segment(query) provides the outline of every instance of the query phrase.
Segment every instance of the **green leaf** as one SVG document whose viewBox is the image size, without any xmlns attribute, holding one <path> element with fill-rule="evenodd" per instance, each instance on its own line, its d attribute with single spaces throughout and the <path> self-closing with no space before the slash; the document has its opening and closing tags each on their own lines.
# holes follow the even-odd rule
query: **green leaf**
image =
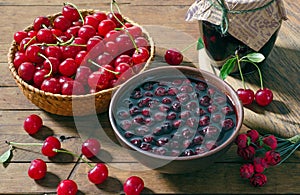
<svg viewBox="0 0 300 195">
<path fill-rule="evenodd" d="M 231 73 L 235 65 L 236 58 L 235 57 L 233 58 L 228 59 L 222 67 L 220 71 L 220 78 L 224 80 L 225 80 L 227 76 Z"/>
<path fill-rule="evenodd" d="M 249 58 L 247 59 L 255 63 L 259 63 L 263 61 L 265 58 L 263 54 L 259 53 L 251 53 L 249 54 L 248 54 L 244 57 Z"/>
<path fill-rule="evenodd" d="M 2 163 L 4 163 L 10 158 L 12 151 L 10 148 L 9 150 L 8 150 L 0 156 L 0 163 L 4 164 Z"/>
<path fill-rule="evenodd" d="M 200 39 L 199 37 L 197 44 L 197 50 L 199 50 L 203 48 L 204 48 L 204 44 L 201 37 Z"/>
</svg>

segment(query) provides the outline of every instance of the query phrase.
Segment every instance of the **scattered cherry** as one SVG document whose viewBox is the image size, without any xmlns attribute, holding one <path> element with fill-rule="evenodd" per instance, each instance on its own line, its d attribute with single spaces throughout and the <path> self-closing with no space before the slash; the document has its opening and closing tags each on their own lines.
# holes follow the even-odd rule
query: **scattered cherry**
<svg viewBox="0 0 300 195">
<path fill-rule="evenodd" d="M 42 154 L 46 156 L 51 157 L 55 156 L 58 153 L 53 150 L 56 149 L 58 150 L 61 149 L 61 144 L 59 140 L 55 137 L 54 136 L 50 136 L 46 138 L 41 149 Z"/>
<path fill-rule="evenodd" d="M 92 168 L 88 173 L 88 177 L 89 181 L 95 184 L 100 184 L 102 183 L 107 179 L 108 175 L 108 170 L 107 166 L 103 163 L 97 163 L 97 165 Z"/>
<path fill-rule="evenodd" d="M 181 64 L 183 60 L 183 56 L 181 52 L 174 48 L 172 48 L 167 50 L 164 57 L 166 62 L 170 65 L 177 65 Z"/>
<path fill-rule="evenodd" d="M 267 88 L 262 88 L 264 89 L 260 89 L 256 92 L 255 96 L 255 100 L 258 105 L 262 106 L 266 106 L 270 104 L 272 102 L 273 98 L 273 94 L 271 90 Z"/>
<path fill-rule="evenodd" d="M 238 93 L 239 98 L 241 101 L 243 105 L 249 105 L 253 102 L 254 98 L 254 92 L 250 89 L 243 89 L 241 88 L 237 90 L 237 95 Z"/>
<path fill-rule="evenodd" d="M 81 151 L 83 155 L 87 157 L 87 158 L 91 158 L 97 155 L 100 150 L 101 146 L 98 140 L 94 138 L 90 138 L 86 140 L 82 145 Z"/>
<path fill-rule="evenodd" d="M 57 189 L 57 195 L 76 195 L 77 191 L 78 191 L 78 187 L 76 183 L 72 180 L 66 179 L 68 180 L 63 180 L 58 184 Z"/>
<path fill-rule="evenodd" d="M 41 159 L 34 159 L 36 160 L 32 160 L 28 170 L 28 176 L 33 179 L 36 180 L 38 180 L 44 178 L 46 175 L 47 170 L 47 166 L 45 162 Z"/>
<path fill-rule="evenodd" d="M 139 195 L 142 191 L 144 188 L 144 182 L 140 177 L 136 176 L 132 176 L 128 178 L 127 179 L 124 183 L 123 186 L 123 191 L 126 193 L 124 194 L 131 195 Z"/>
<path fill-rule="evenodd" d="M 41 128 L 43 126 L 43 122 L 41 117 L 35 114 L 33 114 L 29 116 L 25 119 L 23 126 L 25 131 L 29 134 L 34 134 L 38 132 Z"/>
</svg>

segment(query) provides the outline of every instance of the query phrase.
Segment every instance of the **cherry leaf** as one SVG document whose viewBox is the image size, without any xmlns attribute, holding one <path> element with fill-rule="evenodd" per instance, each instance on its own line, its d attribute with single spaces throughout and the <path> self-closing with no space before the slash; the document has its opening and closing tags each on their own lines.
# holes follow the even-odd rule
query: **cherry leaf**
<svg viewBox="0 0 300 195">
<path fill-rule="evenodd" d="M 12 152 L 12 150 L 10 149 L 8 150 L 0 156 L 0 163 L 4 164 L 10 157 Z"/>
<path fill-rule="evenodd" d="M 235 57 L 233 58 L 228 59 L 222 67 L 220 71 L 220 78 L 224 80 L 225 80 L 227 76 L 231 73 L 235 65 L 236 58 Z"/>
<path fill-rule="evenodd" d="M 201 37 L 200 39 L 199 37 L 197 44 L 197 50 L 199 50 L 203 48 L 204 48 L 204 44 Z"/>
<path fill-rule="evenodd" d="M 259 53 L 251 53 L 249 54 L 248 54 L 244 57 L 249 58 L 247 59 L 255 63 L 259 63 L 263 61 L 265 58 L 263 54 Z"/>
</svg>

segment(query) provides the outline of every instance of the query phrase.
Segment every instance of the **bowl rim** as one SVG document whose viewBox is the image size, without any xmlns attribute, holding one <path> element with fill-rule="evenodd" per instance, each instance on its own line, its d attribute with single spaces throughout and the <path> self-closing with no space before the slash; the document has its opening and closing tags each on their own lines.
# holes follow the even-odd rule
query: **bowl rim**
<svg viewBox="0 0 300 195">
<path fill-rule="evenodd" d="M 132 77 L 128 80 L 121 86 L 113 92 L 112 98 L 109 107 L 109 119 L 113 130 L 118 139 L 121 139 L 130 149 L 146 156 L 162 160 L 171 160 L 182 161 L 202 158 L 204 157 L 208 157 L 222 150 L 231 144 L 234 140 L 238 134 L 242 126 L 244 117 L 244 113 L 243 106 L 240 101 L 235 91 L 232 86 L 225 81 L 213 74 L 205 70 L 197 68 L 185 66 L 167 66 L 152 68 Z M 187 70 L 199 73 L 205 77 L 207 76 L 216 80 L 217 82 L 222 83 L 225 89 L 230 91 L 231 96 L 228 95 L 228 93 L 225 93 L 232 103 L 235 109 L 237 120 L 236 126 L 229 138 L 222 143 L 222 144 L 211 150 L 207 151 L 203 153 L 190 156 L 179 156 L 175 157 L 171 156 L 160 155 L 145 151 L 135 146 L 129 142 L 126 138 L 122 136 L 117 127 L 114 120 L 113 111 L 114 105 L 123 89 L 124 88 L 139 79 L 139 77 L 157 72 L 163 70 L 167 70 L 170 69 L 174 69 Z M 208 81 L 205 79 L 206 83 Z M 225 92 L 222 90 L 223 94 Z"/>
</svg>

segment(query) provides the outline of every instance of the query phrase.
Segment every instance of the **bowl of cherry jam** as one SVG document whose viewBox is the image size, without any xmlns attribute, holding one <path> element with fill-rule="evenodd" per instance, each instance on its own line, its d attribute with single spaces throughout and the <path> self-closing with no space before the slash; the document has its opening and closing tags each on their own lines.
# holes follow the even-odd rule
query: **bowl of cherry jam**
<svg viewBox="0 0 300 195">
<path fill-rule="evenodd" d="M 194 172 L 205 168 L 221 158 L 234 141 L 242 125 L 243 117 L 243 108 L 239 100 L 237 95 L 230 85 L 216 76 L 208 72 L 191 67 L 181 66 L 167 66 L 163 67 L 153 68 L 131 78 L 113 93 L 109 108 L 109 116 L 113 131 L 119 142 L 134 158 L 147 167 L 163 173 L 173 173 L 171 174 Z"/>
</svg>

